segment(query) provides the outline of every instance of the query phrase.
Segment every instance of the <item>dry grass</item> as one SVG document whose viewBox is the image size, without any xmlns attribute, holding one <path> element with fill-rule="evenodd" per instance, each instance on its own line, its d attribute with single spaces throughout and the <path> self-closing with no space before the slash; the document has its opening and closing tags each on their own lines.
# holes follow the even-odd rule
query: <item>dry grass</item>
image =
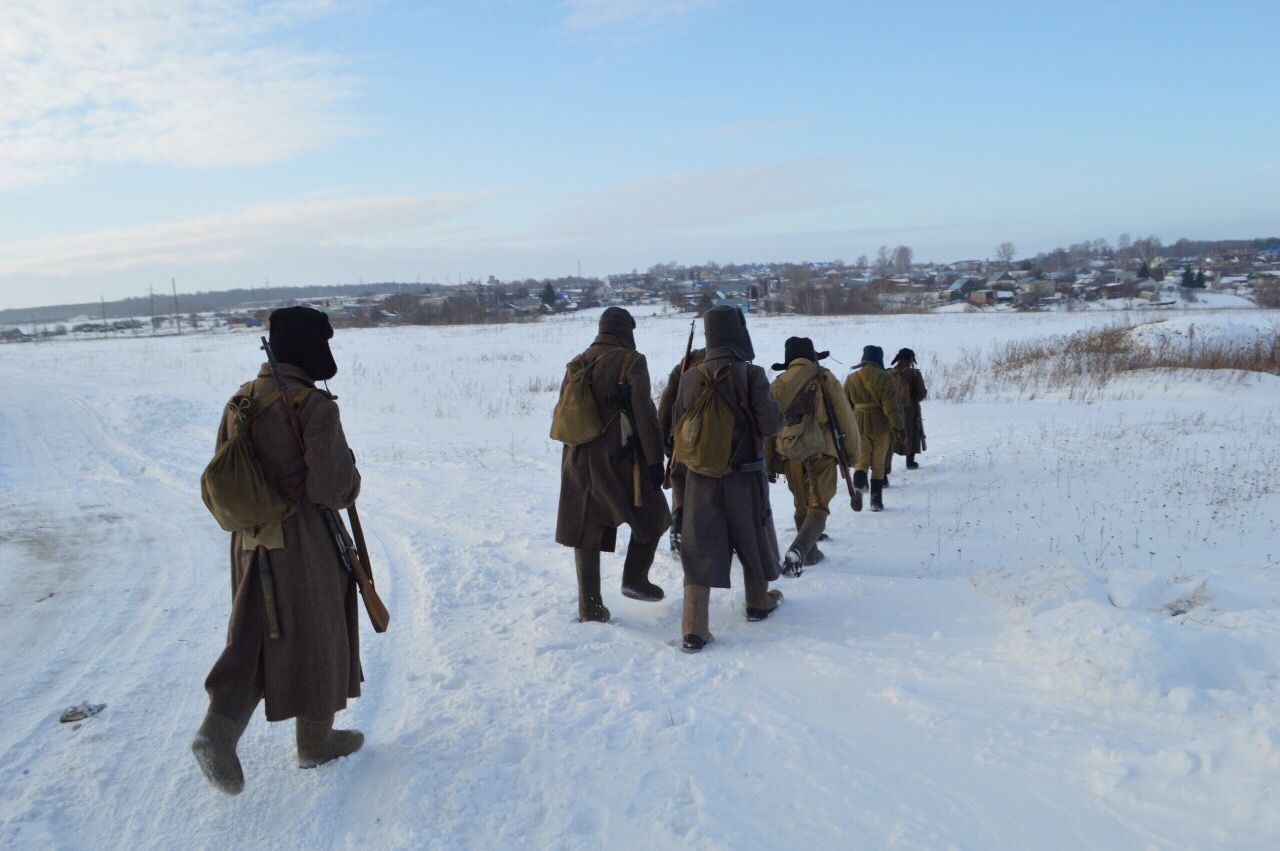
<svg viewBox="0 0 1280 851">
<path fill-rule="evenodd" d="M 1237 381 L 1246 373 L 1266 373 L 1280 375 L 1280 334 L 1262 335 L 1247 343 L 1221 338 L 1196 336 L 1194 324 L 1185 338 L 1163 335 L 1151 343 L 1135 334 L 1135 330 L 1154 323 L 1121 323 L 1064 335 L 1009 342 L 988 352 L 966 348 L 957 360 L 937 366 L 931 396 L 940 400 L 963 401 L 973 398 L 979 390 L 1016 391 L 1017 398 L 1032 398 L 1050 391 L 1065 391 L 1071 399 L 1089 399 L 1118 375 L 1145 370 L 1224 370 L 1239 373 L 1232 378 Z"/>
</svg>

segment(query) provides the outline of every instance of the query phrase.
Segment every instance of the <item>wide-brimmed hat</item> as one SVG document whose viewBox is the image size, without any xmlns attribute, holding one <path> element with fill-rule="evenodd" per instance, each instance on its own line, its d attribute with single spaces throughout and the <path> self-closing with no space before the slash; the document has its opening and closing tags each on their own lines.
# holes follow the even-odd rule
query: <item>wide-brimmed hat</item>
<svg viewBox="0 0 1280 851">
<path fill-rule="evenodd" d="M 774 364 L 772 368 L 776 371 L 785 370 L 790 363 L 799 358 L 807 359 L 815 363 L 830 356 L 830 351 L 817 352 L 811 339 L 806 337 L 791 337 L 785 342 L 784 358 L 783 362 Z"/>
</svg>

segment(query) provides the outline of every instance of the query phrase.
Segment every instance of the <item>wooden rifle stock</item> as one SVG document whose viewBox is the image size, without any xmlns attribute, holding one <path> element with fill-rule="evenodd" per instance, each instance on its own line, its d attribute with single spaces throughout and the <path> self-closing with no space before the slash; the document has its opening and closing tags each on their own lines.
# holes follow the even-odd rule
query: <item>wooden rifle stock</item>
<svg viewBox="0 0 1280 851">
<path fill-rule="evenodd" d="M 840 430 L 833 406 L 824 386 L 820 384 L 819 389 L 822 396 L 828 421 L 836 451 L 838 465 L 847 487 L 852 505 L 855 499 L 855 488 L 851 476 L 847 453 L 844 443 L 845 436 Z"/>
</svg>

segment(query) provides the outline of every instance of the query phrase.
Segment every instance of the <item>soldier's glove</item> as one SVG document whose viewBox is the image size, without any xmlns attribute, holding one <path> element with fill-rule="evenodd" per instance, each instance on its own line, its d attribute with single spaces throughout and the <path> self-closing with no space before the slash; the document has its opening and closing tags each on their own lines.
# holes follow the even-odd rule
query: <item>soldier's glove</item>
<svg viewBox="0 0 1280 851">
<path fill-rule="evenodd" d="M 665 470 L 663 464 L 649 464 L 646 470 L 646 476 L 651 485 L 657 489 L 661 489 L 665 479 Z"/>
<path fill-rule="evenodd" d="M 772 472 L 768 474 L 768 481 L 772 484 L 776 484 L 778 480 L 778 474 Z"/>
</svg>

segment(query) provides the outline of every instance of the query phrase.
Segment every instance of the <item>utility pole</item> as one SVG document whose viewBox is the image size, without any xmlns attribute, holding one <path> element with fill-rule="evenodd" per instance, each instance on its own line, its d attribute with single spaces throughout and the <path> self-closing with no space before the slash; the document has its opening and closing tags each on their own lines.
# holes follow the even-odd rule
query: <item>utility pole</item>
<svg viewBox="0 0 1280 851">
<path fill-rule="evenodd" d="M 181 318 L 179 310 L 178 299 L 176 292 L 176 280 L 171 277 L 171 284 L 173 297 L 174 311 L 174 317 L 178 335 L 181 335 Z"/>
<path fill-rule="evenodd" d="M 107 331 L 107 327 L 105 307 L 105 296 L 100 295 L 103 336 L 105 338 Z"/>
<path fill-rule="evenodd" d="M 152 329 L 152 336 L 154 336 L 156 329 L 155 314 L 154 291 L 154 285 L 149 283 L 150 313 Z"/>
</svg>

